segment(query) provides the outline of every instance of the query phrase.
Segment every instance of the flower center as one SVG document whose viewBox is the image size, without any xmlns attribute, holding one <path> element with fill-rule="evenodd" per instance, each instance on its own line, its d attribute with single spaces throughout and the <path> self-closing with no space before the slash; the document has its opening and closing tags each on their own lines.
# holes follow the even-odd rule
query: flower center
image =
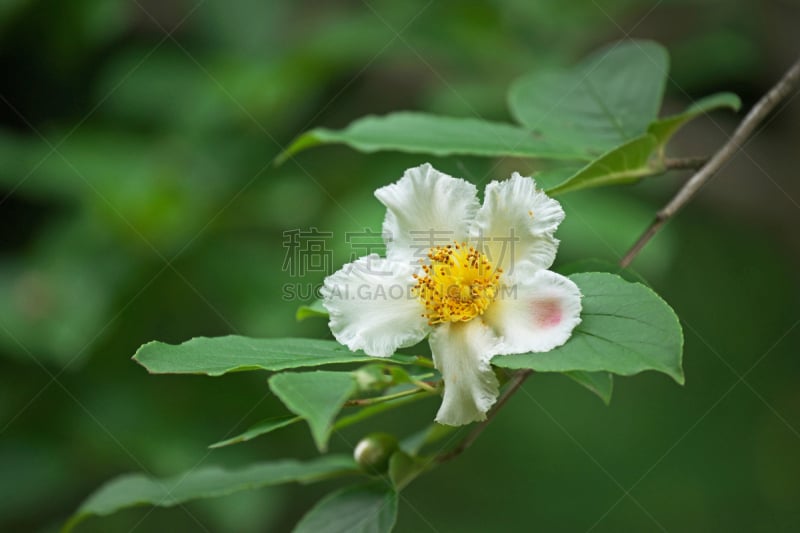
<svg viewBox="0 0 800 533">
<path fill-rule="evenodd" d="M 414 275 L 417 282 L 414 288 L 414 292 L 424 304 L 426 312 L 422 315 L 428 319 L 430 325 L 447 322 L 466 322 L 477 316 L 482 315 L 495 298 L 502 269 L 493 267 L 486 255 L 465 243 L 457 243 L 450 245 L 432 247 L 427 255 L 431 264 L 422 264 L 424 276 Z"/>
</svg>

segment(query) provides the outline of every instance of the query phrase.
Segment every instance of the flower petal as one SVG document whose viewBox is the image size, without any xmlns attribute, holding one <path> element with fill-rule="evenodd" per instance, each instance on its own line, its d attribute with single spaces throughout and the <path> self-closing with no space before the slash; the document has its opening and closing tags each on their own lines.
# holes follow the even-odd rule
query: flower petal
<svg viewBox="0 0 800 533">
<path fill-rule="evenodd" d="M 449 244 L 456 240 L 461 242 L 466 240 L 469 225 L 479 207 L 476 186 L 462 179 L 454 178 L 438 171 L 428 163 L 409 169 L 399 181 L 374 191 L 376 198 L 388 208 L 383 225 L 384 237 L 387 241 L 387 259 L 416 265 L 419 259 L 424 259 L 432 246 Z"/>
<path fill-rule="evenodd" d="M 412 276 L 415 269 L 408 265 L 387 260 L 371 254 L 345 266 L 340 270 L 326 278 L 322 290 L 323 304 L 330 314 L 329 326 L 337 341 L 355 351 L 359 349 L 372 356 L 387 357 L 393 354 L 397 348 L 413 345 L 421 341 L 431 329 L 422 315 L 424 308 L 418 298 L 410 293 L 415 281 Z"/>
<path fill-rule="evenodd" d="M 456 426 L 486 419 L 486 411 L 496 402 L 499 390 L 499 385 L 490 364 L 490 359 L 500 351 L 500 341 L 482 320 L 475 319 L 467 322 L 449 322 L 436 327 L 431 334 L 429 340 L 435 365 L 442 375 L 444 382 L 444 394 L 442 403 L 435 420 L 442 424 Z"/>
<path fill-rule="evenodd" d="M 559 241 L 552 236 L 564 217 L 564 212 L 559 202 L 550 198 L 542 191 L 536 189 L 534 180 L 514 173 L 510 179 L 501 182 L 493 181 L 486 187 L 483 205 L 478 212 L 470 233 L 472 240 L 479 243 L 494 265 L 501 268 L 507 273 L 513 272 L 515 265 L 521 262 L 529 262 L 536 268 L 545 269 L 551 266 L 555 257 Z"/>
<path fill-rule="evenodd" d="M 566 277 L 548 270 L 530 270 L 526 272 L 518 272 L 507 280 L 513 284 L 502 287 L 496 300 L 489 306 L 483 318 L 503 339 L 502 353 L 507 354 L 548 351 L 565 343 L 581 320 L 581 294 L 576 284 Z"/>
</svg>

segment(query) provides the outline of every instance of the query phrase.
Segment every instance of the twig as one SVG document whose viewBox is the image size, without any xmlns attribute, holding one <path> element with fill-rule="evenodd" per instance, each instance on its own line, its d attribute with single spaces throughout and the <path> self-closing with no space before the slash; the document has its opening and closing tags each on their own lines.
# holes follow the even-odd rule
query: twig
<svg viewBox="0 0 800 533">
<path fill-rule="evenodd" d="M 391 400 L 366 405 L 354 414 L 345 416 L 336 421 L 333 429 L 337 431 L 383 412 L 421 400 L 431 397 L 431 395 L 418 390 L 417 394 L 409 395 Z"/>
<path fill-rule="evenodd" d="M 354 399 L 346 401 L 344 405 L 346 407 L 361 407 L 380 403 L 390 401 L 395 399 L 422 393 L 430 394 L 430 392 L 421 388 L 414 388 L 389 395 L 359 399 Z"/>
<path fill-rule="evenodd" d="M 526 369 L 516 372 L 509 381 L 505 389 L 500 396 L 492 409 L 488 414 L 486 419 L 472 429 L 465 438 L 460 441 L 458 445 L 451 450 L 436 457 L 436 462 L 441 463 L 448 461 L 456 457 L 468 449 L 493 419 L 497 413 L 514 393 L 521 387 L 524 382 L 534 371 Z"/>
<path fill-rule="evenodd" d="M 776 106 L 783 99 L 789 94 L 800 78 L 800 59 L 798 59 L 784 75 L 753 107 L 728 140 L 699 171 L 690 178 L 666 206 L 659 211 L 654 220 L 620 261 L 620 266 L 624 268 L 628 266 L 644 247 L 675 213 L 681 209 L 700 189 L 741 147 L 754 130 Z"/>
<path fill-rule="evenodd" d="M 701 156 L 702 157 L 672 158 L 665 158 L 664 163 L 664 167 L 669 170 L 678 170 L 689 169 L 696 170 L 701 168 L 708 162 L 709 158 Z"/>
<path fill-rule="evenodd" d="M 412 380 L 411 383 L 415 385 L 419 388 L 425 390 L 429 392 L 434 393 L 438 392 L 438 383 L 431 383 L 420 380 Z"/>
</svg>

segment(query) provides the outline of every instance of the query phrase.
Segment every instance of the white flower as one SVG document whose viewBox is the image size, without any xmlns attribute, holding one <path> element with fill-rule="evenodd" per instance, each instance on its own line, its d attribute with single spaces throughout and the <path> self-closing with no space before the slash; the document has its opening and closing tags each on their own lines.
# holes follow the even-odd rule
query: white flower
<svg viewBox="0 0 800 533">
<path fill-rule="evenodd" d="M 499 386 L 489 361 L 496 355 L 548 351 L 565 343 L 580 320 L 581 296 L 578 287 L 569 279 L 548 270 L 554 259 L 559 241 L 552 236 L 565 215 L 559 203 L 535 188 L 534 180 L 515 174 L 508 180 L 487 185 L 483 206 L 479 204 L 475 185 L 447 175 L 427 164 L 407 170 L 400 181 L 377 190 L 374 195 L 388 208 L 382 229 L 387 247 L 386 259 L 373 254 L 359 259 L 326 278 L 322 292 L 326 309 L 330 312 L 330 328 L 339 343 L 377 357 L 391 356 L 398 348 L 412 346 L 428 336 L 434 362 L 444 381 L 443 401 L 435 420 L 446 425 L 460 425 L 486 419 L 486 413 L 497 399 Z"/>
</svg>

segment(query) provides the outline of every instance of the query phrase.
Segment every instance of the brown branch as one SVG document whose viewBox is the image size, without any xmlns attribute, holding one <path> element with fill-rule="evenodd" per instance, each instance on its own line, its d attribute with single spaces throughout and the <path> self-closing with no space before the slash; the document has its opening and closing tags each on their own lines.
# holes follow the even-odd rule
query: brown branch
<svg viewBox="0 0 800 533">
<path fill-rule="evenodd" d="M 668 170 L 682 170 L 687 169 L 696 170 L 701 168 L 707 163 L 709 159 L 707 156 L 703 157 L 671 158 L 665 158 L 664 163 L 664 167 Z"/>
<path fill-rule="evenodd" d="M 486 419 L 472 429 L 465 438 L 460 441 L 458 445 L 449 451 L 435 457 L 436 462 L 441 463 L 448 461 L 458 456 L 471 446 L 513 394 L 521 387 L 524 382 L 534 371 L 525 369 L 516 372 L 509 381 L 506 387 L 491 410 L 488 414 Z"/>
<path fill-rule="evenodd" d="M 800 78 L 800 59 L 799 58 L 784 75 L 753 107 L 736 129 L 730 138 L 711 158 L 700 170 L 689 179 L 666 206 L 659 211 L 650 225 L 620 261 L 620 266 L 627 267 L 669 219 L 677 213 L 702 187 L 742 146 L 755 129 L 767 116 L 792 90 Z"/>
</svg>

